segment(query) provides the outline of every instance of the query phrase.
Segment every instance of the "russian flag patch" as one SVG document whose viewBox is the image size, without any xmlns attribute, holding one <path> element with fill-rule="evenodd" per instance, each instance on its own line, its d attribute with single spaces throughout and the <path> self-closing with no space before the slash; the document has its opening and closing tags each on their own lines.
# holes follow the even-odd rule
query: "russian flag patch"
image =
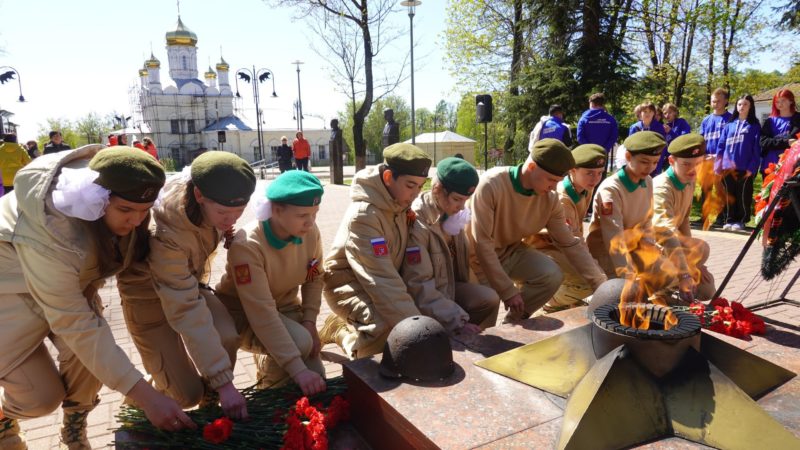
<svg viewBox="0 0 800 450">
<path fill-rule="evenodd" d="M 388 255 L 389 253 L 388 245 L 383 237 L 375 238 L 370 240 L 372 247 L 374 256 L 380 257 Z"/>
<path fill-rule="evenodd" d="M 415 265 L 421 263 L 421 254 L 420 247 L 415 246 L 413 247 L 408 247 L 406 250 L 406 263 L 410 265 Z"/>
</svg>

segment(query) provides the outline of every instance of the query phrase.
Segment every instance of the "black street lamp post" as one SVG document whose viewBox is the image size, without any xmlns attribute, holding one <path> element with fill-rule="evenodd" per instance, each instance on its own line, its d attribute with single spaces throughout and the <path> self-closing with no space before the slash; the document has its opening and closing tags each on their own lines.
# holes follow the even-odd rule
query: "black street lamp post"
<svg viewBox="0 0 800 450">
<path fill-rule="evenodd" d="M 278 97 L 275 91 L 274 76 L 274 72 L 269 69 L 262 68 L 257 70 L 254 65 L 252 69 L 246 68 L 241 68 L 237 70 L 236 88 L 236 97 L 241 98 L 238 87 L 238 79 L 241 79 L 252 84 L 253 90 L 253 95 L 256 111 L 256 120 L 258 139 L 258 150 L 257 161 L 264 161 L 263 141 L 262 132 L 262 112 L 260 106 L 260 102 L 259 83 L 266 81 L 268 79 L 272 79 L 273 90 L 272 97 Z"/>
<path fill-rule="evenodd" d="M 414 49 L 413 26 L 413 20 L 416 7 L 420 5 L 422 1 L 416 0 L 405 0 L 400 2 L 401 5 L 408 7 L 408 14 L 410 21 L 410 51 L 411 73 L 411 115 L 412 137 L 412 144 L 415 144 L 416 129 L 415 128 L 415 108 L 414 85 Z"/>
<path fill-rule="evenodd" d="M 0 66 L 0 84 L 4 84 L 9 81 L 14 79 L 14 75 L 16 74 L 18 83 L 19 93 L 18 102 L 25 102 L 25 99 L 22 93 L 21 84 L 21 77 L 18 71 L 14 68 L 10 66 Z M 2 116 L 0 116 L 0 133 L 5 133 L 5 129 L 2 120 Z"/>
</svg>

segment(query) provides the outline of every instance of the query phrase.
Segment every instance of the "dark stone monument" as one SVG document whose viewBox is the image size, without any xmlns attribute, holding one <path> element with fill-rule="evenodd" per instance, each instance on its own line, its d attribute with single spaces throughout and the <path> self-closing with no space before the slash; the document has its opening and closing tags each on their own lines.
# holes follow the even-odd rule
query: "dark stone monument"
<svg viewBox="0 0 800 450">
<path fill-rule="evenodd" d="M 392 109 L 388 108 L 384 110 L 384 117 L 386 121 L 386 124 L 383 131 L 382 140 L 382 148 L 386 148 L 388 146 L 399 142 L 400 138 L 399 124 L 394 119 L 394 113 Z"/>
<path fill-rule="evenodd" d="M 332 119 L 330 123 L 331 128 L 330 143 L 330 161 L 331 183 L 340 185 L 344 184 L 343 179 L 343 165 L 344 147 L 342 131 L 339 127 L 338 119 Z"/>
</svg>

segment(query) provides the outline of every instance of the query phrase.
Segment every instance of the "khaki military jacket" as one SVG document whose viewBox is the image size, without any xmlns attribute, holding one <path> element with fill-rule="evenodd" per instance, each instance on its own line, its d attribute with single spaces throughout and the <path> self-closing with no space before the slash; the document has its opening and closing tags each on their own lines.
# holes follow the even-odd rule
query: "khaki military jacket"
<svg viewBox="0 0 800 450">
<path fill-rule="evenodd" d="M 691 237 L 690 219 L 689 219 L 694 195 L 695 183 L 682 184 L 670 166 L 666 171 L 659 175 L 653 180 L 654 192 L 654 209 L 653 224 L 656 230 L 665 229 L 676 231 L 682 236 Z"/>
<path fill-rule="evenodd" d="M 473 213 L 467 229 L 467 235 L 474 250 L 474 255 L 471 259 L 473 270 L 487 280 L 504 301 L 520 292 L 503 269 L 501 262 L 524 244 L 523 239 L 538 233 L 546 228 L 552 243 L 562 251 L 578 273 L 582 274 L 594 288 L 606 280 L 606 276 L 591 256 L 582 237 L 575 236 L 567 225 L 563 206 L 556 191 L 541 195 L 524 189 L 519 178 L 522 165 L 512 167 L 498 167 L 490 170 L 482 177 L 469 203 Z"/>
<path fill-rule="evenodd" d="M 401 273 L 409 291 L 419 309 L 423 314 L 435 318 L 449 331 L 456 331 L 469 321 L 469 315 L 455 301 L 455 281 L 469 282 L 469 254 L 468 241 L 464 230 L 454 236 L 447 236 L 441 226 L 443 215 L 436 204 L 433 193 L 427 190 L 411 205 L 416 215 L 416 220 L 412 228 Z M 451 253 L 448 243 L 451 239 L 455 254 Z"/>
<path fill-rule="evenodd" d="M 575 237 L 584 237 L 583 220 L 587 213 L 591 200 L 591 193 L 585 190 L 582 194 L 578 194 L 573 185 L 568 175 L 557 186 L 557 191 L 559 198 L 564 210 L 565 222 Z M 526 243 L 533 246 L 538 249 L 550 249 L 555 247 L 552 241 L 547 233 L 539 233 L 529 238 Z"/>
<path fill-rule="evenodd" d="M 61 337 L 80 360 L 102 383 L 125 395 L 142 377 L 123 350 L 115 342 L 111 329 L 102 315 L 97 292 L 103 285 L 105 279 L 130 264 L 135 243 L 135 235 L 122 239 L 119 246 L 123 259 L 122 265 L 110 273 L 100 273 L 94 242 L 86 229 L 84 221 L 64 215 L 53 207 L 52 194 L 62 167 L 85 168 L 90 160 L 103 146 L 91 145 L 74 150 L 40 157 L 17 173 L 15 192 L 0 199 L 0 303 L 5 295 L 23 294 L 24 302 L 16 302 L 0 305 L 0 314 L 9 314 L 19 319 L 0 331 L 3 349 L 0 353 L 0 379 L 20 364 L 41 344 L 47 333 L 41 334 L 36 316 L 47 321 L 51 332 Z"/>
<path fill-rule="evenodd" d="M 159 199 L 152 211 L 150 253 L 146 267 L 134 267 L 119 276 L 118 288 L 124 301 L 160 299 L 165 316 L 172 328 L 181 335 L 189 353 L 200 374 L 208 378 L 210 386 L 215 389 L 234 379 L 229 357 L 214 326 L 212 316 L 204 298 L 199 291 L 199 283 L 208 284 L 213 260 L 222 234 L 208 225 L 195 226 L 188 218 L 183 203 L 183 198 L 187 181 L 177 174 L 168 180 Z"/>
<path fill-rule="evenodd" d="M 306 368 L 300 352 L 279 316 L 281 312 L 302 310 L 302 320 L 316 323 L 321 303 L 322 281 L 321 273 L 323 250 L 320 234 L 316 224 L 303 239 L 296 238 L 288 242 L 280 240 L 272 232 L 268 222 L 255 221 L 237 232 L 227 254 L 226 271 L 216 289 L 219 297 L 229 310 L 243 311 L 250 326 L 271 357 L 292 377 Z"/>
<path fill-rule="evenodd" d="M 360 170 L 354 178 L 351 190 L 351 203 L 345 214 L 324 265 L 324 295 L 329 304 L 335 305 L 337 301 L 366 293 L 375 310 L 390 327 L 408 317 L 420 314 L 399 272 L 408 246 L 409 219 L 406 208 L 394 201 L 381 180 L 380 165 Z"/>
<path fill-rule="evenodd" d="M 689 218 L 693 200 L 695 183 L 683 184 L 676 176 L 671 166 L 666 171 L 659 175 L 653 180 L 654 190 L 654 206 L 653 225 L 657 240 L 669 253 L 676 252 L 677 263 L 682 271 L 688 271 L 688 266 L 682 248 L 680 238 L 691 238 L 690 222 Z"/>
<path fill-rule="evenodd" d="M 603 181 L 599 186 L 595 195 L 593 213 L 587 238 L 587 243 L 592 254 L 610 277 L 618 277 L 618 270 L 623 270 L 628 266 L 625 257 L 626 251 L 621 254 L 610 254 L 611 241 L 626 230 L 630 230 L 639 225 L 644 237 L 655 242 L 652 223 L 653 185 L 652 177 L 648 176 L 637 184 L 633 183 L 627 176 L 623 168 Z"/>
</svg>

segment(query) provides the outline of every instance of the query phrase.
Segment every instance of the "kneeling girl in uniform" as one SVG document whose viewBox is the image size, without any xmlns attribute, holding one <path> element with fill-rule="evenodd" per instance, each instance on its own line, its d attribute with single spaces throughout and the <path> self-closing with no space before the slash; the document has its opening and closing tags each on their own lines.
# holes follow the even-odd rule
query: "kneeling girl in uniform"
<svg viewBox="0 0 800 450">
<path fill-rule="evenodd" d="M 104 317 L 98 292 L 107 278 L 118 273 L 130 264 L 147 256 L 147 216 L 165 180 L 164 170 L 155 159 L 130 147 L 102 150 L 102 146 L 92 145 L 71 151 L 42 156 L 18 172 L 15 182 L 16 191 L 0 199 L 0 331 L 4 344 L 0 357 L 0 387 L 4 388 L 0 402 L 0 449 L 27 449 L 19 433 L 18 420 L 45 416 L 61 405 L 65 413 L 60 439 L 69 449 L 90 449 L 86 429 L 87 414 L 99 403 L 98 392 L 103 384 L 134 399 L 154 425 L 165 430 L 177 430 L 194 425 L 177 403 L 153 390 L 116 342 Z M 58 365 L 53 361 L 45 344 L 48 337 L 58 352 Z"/>
<path fill-rule="evenodd" d="M 323 250 L 320 234 L 315 222 L 323 192 L 321 182 L 312 173 L 301 171 L 286 171 L 270 184 L 266 193 L 266 201 L 260 201 L 256 208 L 257 220 L 237 232 L 228 252 L 226 271 L 216 289 L 221 299 L 235 320 L 243 349 L 264 356 L 257 366 L 260 386 L 275 387 L 285 384 L 291 378 L 302 390 L 306 396 L 325 391 L 324 369 L 320 356 L 320 342 L 316 326 L 316 321 L 321 302 L 322 282 L 320 275 Z"/>
<path fill-rule="evenodd" d="M 142 358 L 145 368 L 153 377 L 157 388 L 176 400 L 184 407 L 219 402 L 226 415 L 234 420 L 248 417 L 244 398 L 233 384 L 233 369 L 239 344 L 234 322 L 209 285 L 213 259 L 225 233 L 230 231 L 243 212 L 255 188 L 255 175 L 247 162 L 234 154 L 218 151 L 211 151 L 198 156 L 183 174 L 170 178 L 153 210 L 151 253 L 146 263 L 134 266 L 120 275 L 118 284 L 126 323 L 130 334 Z"/>
<path fill-rule="evenodd" d="M 437 320 L 451 333 L 477 334 L 483 329 L 494 326 L 496 322 L 500 299 L 496 292 L 489 287 L 470 282 L 469 243 L 464 229 L 471 216 L 470 210 L 464 206 L 478 185 L 479 177 L 474 167 L 465 160 L 452 157 L 439 162 L 431 190 L 423 193 L 412 204 L 415 218 L 401 271 L 404 281 L 420 312 Z"/>
</svg>

